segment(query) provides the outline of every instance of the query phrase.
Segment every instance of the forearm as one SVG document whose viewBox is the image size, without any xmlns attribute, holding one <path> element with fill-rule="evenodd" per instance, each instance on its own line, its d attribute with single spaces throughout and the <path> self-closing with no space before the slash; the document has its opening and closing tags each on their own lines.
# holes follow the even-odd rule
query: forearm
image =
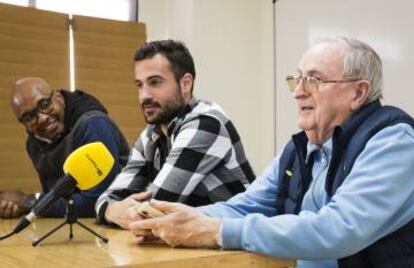
<svg viewBox="0 0 414 268">
<path fill-rule="evenodd" d="M 95 205 L 95 209 L 98 223 L 103 224 L 108 223 L 105 218 L 106 210 L 109 204 L 116 201 L 120 201 L 126 198 L 132 194 L 141 192 L 145 191 L 145 187 L 147 183 L 147 178 L 139 176 L 135 177 L 134 178 L 133 173 L 125 173 L 124 171 L 118 175 L 115 180 L 111 185 L 98 199 Z"/>
</svg>

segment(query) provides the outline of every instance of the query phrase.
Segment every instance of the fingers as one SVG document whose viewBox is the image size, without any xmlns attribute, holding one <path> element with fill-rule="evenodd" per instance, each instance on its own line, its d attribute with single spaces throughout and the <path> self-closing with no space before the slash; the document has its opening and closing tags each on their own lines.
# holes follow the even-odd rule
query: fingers
<svg viewBox="0 0 414 268">
<path fill-rule="evenodd" d="M 127 212 L 128 224 L 132 222 L 137 221 L 144 219 L 137 211 L 137 208 L 140 206 L 138 205 L 134 205 L 136 206 L 129 207 L 127 210 Z"/>
<path fill-rule="evenodd" d="M 145 239 L 145 237 L 143 236 L 134 236 L 134 238 L 133 238 L 135 243 L 140 244 L 144 243 Z"/>
<path fill-rule="evenodd" d="M 5 210 L 7 205 L 7 201 L 5 200 L 1 200 L 0 205 L 0 217 L 4 218 L 4 212 Z"/>
<path fill-rule="evenodd" d="M 149 234 L 141 235 L 134 235 L 133 239 L 137 244 L 141 244 L 147 241 L 155 242 L 159 241 L 160 243 L 164 243 L 159 238 L 155 236 L 151 233 L 147 233 Z M 148 232 L 150 232 L 149 230 Z"/>
<path fill-rule="evenodd" d="M 129 197 L 137 201 L 141 201 L 149 199 L 152 197 L 152 192 L 150 191 L 145 191 L 147 192 L 143 192 L 130 195 Z"/>
<path fill-rule="evenodd" d="M 162 228 L 158 229 L 152 229 L 151 231 L 154 237 L 158 237 L 165 243 L 172 247 L 176 247 L 180 245 L 181 245 L 181 240 L 180 242 L 181 237 L 168 232 Z"/>
<path fill-rule="evenodd" d="M 134 240 L 137 244 L 141 244 L 145 242 L 146 241 L 152 241 L 158 239 L 158 237 L 154 235 L 153 234 L 151 230 L 146 230 L 138 229 L 133 231 L 132 231 L 134 239 Z"/>
<path fill-rule="evenodd" d="M 14 215 L 14 211 L 17 212 L 18 208 L 18 206 L 12 202 L 10 201 L 2 200 L 0 203 L 0 217 L 5 218 L 10 218 L 15 217 Z"/>
<path fill-rule="evenodd" d="M 154 236 L 152 232 L 152 230 L 142 229 L 135 229 L 137 230 L 133 230 L 132 233 L 135 236 L 151 237 L 155 237 Z"/>
<path fill-rule="evenodd" d="M 187 206 L 180 203 L 174 203 L 165 201 L 161 201 L 153 199 L 150 203 L 152 207 L 153 207 L 162 211 L 163 212 L 168 213 L 166 214 L 182 210 L 186 210 L 187 208 Z"/>
<path fill-rule="evenodd" d="M 153 219 L 145 219 L 137 221 L 131 222 L 129 225 L 129 229 L 134 233 L 135 231 L 142 230 L 148 230 L 157 229 L 159 226 L 159 219 L 155 218 L 151 218 Z"/>
<path fill-rule="evenodd" d="M 19 214 L 19 206 L 15 204 L 13 204 L 11 213 L 11 217 L 15 218 L 19 216 L 20 212 Z"/>
</svg>

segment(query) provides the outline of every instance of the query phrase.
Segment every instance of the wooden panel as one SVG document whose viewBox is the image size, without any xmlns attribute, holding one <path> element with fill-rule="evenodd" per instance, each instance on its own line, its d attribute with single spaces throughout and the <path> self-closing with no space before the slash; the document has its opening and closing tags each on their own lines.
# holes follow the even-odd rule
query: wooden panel
<svg viewBox="0 0 414 268">
<path fill-rule="evenodd" d="M 0 4 L 0 120 L 1 124 L 0 131 L 0 145 L 3 153 L 0 159 L 0 189 L 20 188 L 27 192 L 33 192 L 40 189 L 36 173 L 33 168 L 30 160 L 26 153 L 25 146 L 26 134 L 24 128 L 16 120 L 9 107 L 10 90 L 17 79 L 28 76 L 38 76 L 44 78 L 52 87 L 63 88 L 68 88 L 69 84 L 68 36 L 67 15 L 5 4 Z"/>
<path fill-rule="evenodd" d="M 99 98 L 104 104 L 108 110 L 111 116 L 121 129 L 131 145 L 145 126 L 145 122 L 138 107 L 137 91 L 134 87 L 133 80 L 133 56 L 136 49 L 146 41 L 145 29 L 145 25 L 141 23 L 124 22 L 94 18 L 82 16 L 74 16 L 75 32 L 74 30 L 75 53 L 76 87 L 85 91 L 89 92 Z"/>
</svg>

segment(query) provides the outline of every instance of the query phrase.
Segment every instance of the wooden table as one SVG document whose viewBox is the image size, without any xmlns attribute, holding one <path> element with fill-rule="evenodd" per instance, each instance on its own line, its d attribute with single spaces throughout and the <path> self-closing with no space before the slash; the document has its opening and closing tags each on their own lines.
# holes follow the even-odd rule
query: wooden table
<svg viewBox="0 0 414 268">
<path fill-rule="evenodd" d="M 197 249 L 171 248 L 165 245 L 153 244 L 137 245 L 133 243 L 132 236 L 129 231 L 99 226 L 94 223 L 94 219 L 80 219 L 80 221 L 100 234 L 108 237 L 110 243 L 106 244 L 79 226 L 73 225 L 74 238 L 69 241 L 69 225 L 65 226 L 49 237 L 36 247 L 32 247 L 32 241 L 40 237 L 63 221 L 62 219 L 39 219 L 20 233 L 0 242 L 0 266 L 9 268 L 16 267 L 54 267 L 58 268 L 71 267 L 128 267 L 173 268 L 232 267 L 237 268 L 258 267 L 286 267 L 294 265 L 294 261 L 267 257 L 261 255 L 239 251 L 229 251 Z M 4 235 L 13 229 L 18 220 L 6 220 L 0 219 L 0 235 Z"/>
</svg>

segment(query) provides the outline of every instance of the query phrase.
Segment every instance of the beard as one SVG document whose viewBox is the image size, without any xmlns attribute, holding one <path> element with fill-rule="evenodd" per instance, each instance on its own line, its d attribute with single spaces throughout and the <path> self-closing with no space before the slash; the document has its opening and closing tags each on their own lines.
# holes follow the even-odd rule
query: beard
<svg viewBox="0 0 414 268">
<path fill-rule="evenodd" d="M 166 102 L 163 105 L 156 101 L 151 99 L 144 100 L 141 106 L 144 115 L 145 121 L 149 124 L 157 124 L 155 125 L 163 124 L 167 124 L 173 120 L 185 106 L 185 102 L 183 97 L 181 94 L 181 89 L 179 86 L 176 91 L 175 98 Z M 158 112 L 148 114 L 145 112 L 144 105 L 151 105 L 155 106 L 159 108 Z"/>
</svg>

